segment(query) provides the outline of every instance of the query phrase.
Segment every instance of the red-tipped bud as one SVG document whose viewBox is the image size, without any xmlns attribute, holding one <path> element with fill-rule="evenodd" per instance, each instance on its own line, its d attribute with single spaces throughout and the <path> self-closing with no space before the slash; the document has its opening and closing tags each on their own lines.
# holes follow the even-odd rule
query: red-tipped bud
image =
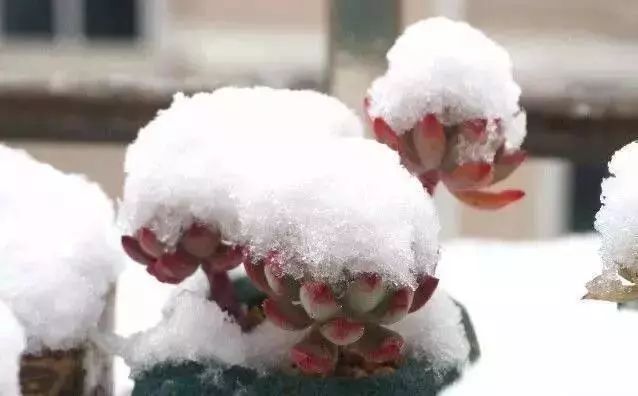
<svg viewBox="0 0 638 396">
<path fill-rule="evenodd" d="M 388 296 L 386 300 L 373 311 L 373 315 L 377 320 L 378 323 L 389 324 L 394 323 L 402 319 L 408 312 L 412 304 L 414 293 L 411 289 L 406 287 L 407 288 L 401 288 L 396 290 Z"/>
<path fill-rule="evenodd" d="M 254 264 L 248 256 L 244 262 L 245 272 L 256 288 L 267 294 L 273 294 L 273 291 L 269 288 L 268 282 L 264 273 L 264 260 L 260 260 Z"/>
<path fill-rule="evenodd" d="M 349 309 L 357 313 L 363 313 L 371 311 L 383 300 L 385 293 L 384 286 L 380 275 L 373 273 L 364 273 L 357 276 L 357 278 L 350 283 L 346 292 L 345 299 Z"/>
<path fill-rule="evenodd" d="M 137 233 L 137 238 L 142 249 L 145 253 L 153 257 L 158 258 L 164 253 L 165 249 L 163 245 L 157 238 L 154 232 L 147 228 L 141 228 Z"/>
<path fill-rule="evenodd" d="M 180 283 L 183 279 L 174 276 L 172 272 L 166 267 L 165 263 L 163 263 L 157 260 L 147 266 L 146 269 L 149 274 L 153 276 L 159 281 L 163 283 L 174 284 Z"/>
<path fill-rule="evenodd" d="M 341 346 L 351 344 L 357 341 L 364 335 L 365 327 L 363 323 L 343 317 L 339 317 L 330 320 L 322 325 L 319 329 L 322 335 L 333 344 Z"/>
<path fill-rule="evenodd" d="M 410 305 L 409 313 L 415 312 L 426 304 L 432 296 L 438 285 L 439 279 L 435 277 L 428 275 L 424 275 L 420 277 L 418 286 L 414 293 L 414 295 L 411 306 Z"/>
<path fill-rule="evenodd" d="M 315 330 L 308 334 L 305 338 L 291 349 L 290 354 L 290 359 L 304 374 L 313 375 L 326 375 L 334 372 L 338 357 L 338 350 L 337 346 L 323 338 L 319 332 Z"/>
<path fill-rule="evenodd" d="M 301 287 L 299 293 L 300 300 L 303 307 L 309 315 L 311 317 L 316 320 L 321 321 L 331 318 L 339 312 L 340 308 L 331 289 L 326 283 L 315 281 L 307 281 Z"/>
<path fill-rule="evenodd" d="M 520 190 L 505 190 L 496 193 L 481 191 L 452 191 L 453 194 L 461 201 L 471 206 L 479 209 L 496 210 L 504 207 L 523 198 L 526 194 Z"/>
<path fill-rule="evenodd" d="M 181 250 L 177 250 L 176 252 L 163 254 L 154 264 L 150 270 L 160 281 L 169 283 L 180 282 L 194 273 L 198 267 L 198 263 L 196 258 Z"/>
<path fill-rule="evenodd" d="M 376 137 L 378 141 L 387 145 L 392 149 L 397 150 L 399 144 L 397 135 L 390 127 L 382 118 L 375 118 L 373 121 L 373 130 Z"/>
<path fill-rule="evenodd" d="M 474 141 L 483 142 L 487 137 L 487 119 L 472 119 L 464 122 L 460 124 L 459 128 L 459 132 L 468 138 Z"/>
<path fill-rule="evenodd" d="M 487 186 L 491 183 L 493 176 L 493 165 L 486 163 L 479 162 L 475 163 L 467 163 L 458 166 L 450 172 L 442 172 L 442 180 L 451 191 L 459 190 L 469 190 L 476 189 Z"/>
<path fill-rule="evenodd" d="M 233 246 L 227 245 L 220 245 L 217 250 L 217 252 L 204 260 L 204 266 L 209 270 L 215 272 L 221 272 L 228 271 L 236 267 L 242 263 L 246 257 L 244 248 L 238 245 Z"/>
<path fill-rule="evenodd" d="M 272 253 L 265 258 L 264 259 L 264 273 L 269 287 L 276 295 L 285 297 L 291 300 L 297 300 L 299 292 L 299 283 L 289 275 L 285 274 L 282 268 L 279 255 L 275 253 Z"/>
<path fill-rule="evenodd" d="M 495 161 L 494 175 L 492 183 L 495 183 L 503 180 L 510 176 L 524 161 L 527 157 L 527 153 L 522 150 L 517 150 L 509 153 L 497 154 Z"/>
<path fill-rule="evenodd" d="M 186 231 L 181 240 L 181 244 L 185 251 L 194 256 L 200 258 L 206 258 L 212 255 L 217 249 L 221 241 L 221 236 L 219 230 L 195 223 Z"/>
<path fill-rule="evenodd" d="M 349 349 L 363 357 L 366 361 L 374 363 L 381 363 L 390 362 L 398 359 L 401 355 L 404 343 L 403 338 L 395 332 L 380 326 L 369 325 L 360 340 L 350 346 Z"/>
<path fill-rule="evenodd" d="M 428 194 L 433 195 L 435 191 L 435 189 L 438 184 L 440 180 L 440 170 L 432 170 L 427 172 L 423 173 L 418 176 L 419 180 L 428 193 Z"/>
<path fill-rule="evenodd" d="M 301 307 L 282 301 L 269 298 L 262 303 L 262 307 L 265 315 L 272 323 L 281 328 L 287 330 L 300 330 L 309 326 L 312 321 Z"/>
<path fill-rule="evenodd" d="M 423 119 L 412 132 L 412 136 L 414 149 L 418 157 L 420 165 L 426 170 L 433 170 L 440 166 L 445 154 L 446 144 L 446 138 L 442 123 L 438 122 L 435 115 L 431 114 Z"/>
<path fill-rule="evenodd" d="M 149 265 L 155 261 L 155 259 L 143 251 L 139 243 L 135 238 L 128 236 L 121 236 L 121 243 L 124 250 L 130 258 L 137 262 L 145 265 Z"/>
</svg>

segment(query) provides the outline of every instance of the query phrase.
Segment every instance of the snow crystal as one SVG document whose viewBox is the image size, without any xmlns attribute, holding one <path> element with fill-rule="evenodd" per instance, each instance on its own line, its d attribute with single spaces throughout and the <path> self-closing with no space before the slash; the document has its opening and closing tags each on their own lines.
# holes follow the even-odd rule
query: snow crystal
<svg viewBox="0 0 638 396">
<path fill-rule="evenodd" d="M 289 349 L 303 337 L 303 332 L 286 332 L 266 321 L 248 333 L 242 333 L 240 328 L 222 311 L 215 302 L 208 301 L 204 296 L 207 285 L 203 282 L 198 282 L 202 287 L 194 291 L 183 289 L 168 302 L 164 310 L 162 321 L 152 328 L 132 335 L 114 347 L 131 368 L 134 375 L 159 363 L 180 363 L 186 361 L 213 361 L 226 365 L 238 365 L 263 370 L 274 368 L 285 361 Z"/>
<path fill-rule="evenodd" d="M 609 163 L 609 171 L 611 176 L 602 182 L 602 193 L 601 197 L 602 205 L 596 216 L 595 227 L 599 232 L 602 238 L 602 255 L 605 271 L 610 274 L 616 272 L 620 266 L 638 271 L 638 185 L 635 181 L 635 171 L 638 167 L 638 142 L 632 142 L 616 152 Z"/>
<path fill-rule="evenodd" d="M 394 131 L 401 134 L 411 129 L 427 114 L 435 114 L 447 126 L 471 119 L 500 119 L 506 141 L 506 147 L 510 149 L 519 148 L 525 135 L 524 119 L 519 107 L 520 88 L 513 79 L 511 59 L 506 51 L 480 31 L 463 22 L 455 22 L 442 17 L 436 17 L 417 22 L 406 29 L 387 54 L 388 70 L 383 76 L 374 81 L 368 93 L 370 116 L 383 118 Z"/>
<path fill-rule="evenodd" d="M 418 181 L 401 166 L 398 155 L 379 143 L 357 138 L 333 138 L 343 133 L 325 126 L 308 133 L 313 139 L 291 139 L 294 134 L 304 135 L 307 123 L 291 124 L 279 108 L 277 117 L 261 119 L 258 137 L 251 128 L 245 131 L 243 118 L 229 117 L 231 105 L 219 99 L 222 113 L 218 119 L 216 105 L 201 106 L 196 100 L 179 99 L 143 130 L 127 152 L 126 167 L 127 174 L 120 214 L 122 225 L 131 234 L 144 225 L 153 229 L 161 239 L 171 245 L 194 220 L 219 227 L 226 240 L 249 247 L 256 257 L 277 250 L 285 259 L 286 271 L 300 277 L 304 271 L 321 278 L 339 278 L 345 268 L 353 272 L 376 271 L 393 281 L 415 286 L 415 273 L 433 273 L 438 255 L 438 221 L 431 201 Z M 254 114 L 247 100 L 237 103 L 245 114 Z M 244 96 L 261 96 L 265 91 L 242 91 Z M 297 112 L 311 114 L 312 108 Z M 326 112 L 320 118 L 332 117 Z M 291 105 L 290 113 L 298 110 Z"/>
<path fill-rule="evenodd" d="M 7 396 L 15 396 L 20 395 L 20 385 L 19 380 L 20 358 L 25 346 L 25 337 L 24 330 L 8 306 L 0 300 L 0 395 Z"/>
<path fill-rule="evenodd" d="M 104 297 L 115 278 L 122 259 L 113 223 L 113 206 L 99 187 L 81 176 L 64 174 L 47 165 L 35 161 L 24 152 L 0 146 L 0 218 L 0 299 L 6 302 L 25 329 L 28 353 L 37 353 L 41 348 L 68 349 L 83 341 L 91 328 L 96 325 L 104 307 Z"/>
</svg>

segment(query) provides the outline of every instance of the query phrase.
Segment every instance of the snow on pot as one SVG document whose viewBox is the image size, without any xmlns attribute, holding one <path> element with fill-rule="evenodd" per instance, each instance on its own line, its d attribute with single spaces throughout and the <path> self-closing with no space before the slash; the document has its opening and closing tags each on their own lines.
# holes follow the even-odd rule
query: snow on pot
<svg viewBox="0 0 638 396">
<path fill-rule="evenodd" d="M 483 189 L 506 178 L 522 163 L 526 156 L 520 148 L 526 133 L 525 113 L 519 107 L 520 88 L 513 79 L 511 61 L 508 52 L 481 32 L 465 23 L 438 17 L 418 22 L 408 27 L 387 53 L 388 68 L 385 74 L 374 81 L 369 90 L 364 103 L 377 139 L 400 153 L 403 164 L 420 179 L 426 189 L 432 194 L 439 181 L 443 182 L 454 196 L 468 205 L 483 209 L 498 209 L 522 198 L 525 194 L 519 190 L 488 192 Z"/>
<path fill-rule="evenodd" d="M 26 343 L 21 353 L 20 381 L 23 394 L 91 394 L 108 390 L 110 379 L 104 376 L 111 361 L 102 356 L 87 340 L 102 318 L 106 300 L 124 258 L 117 246 L 111 202 L 96 184 L 91 183 L 81 176 L 64 174 L 45 164 L 39 163 L 21 151 L 0 146 L 0 218 L 0 300 L 12 314 L 20 327 L 13 336 L 21 340 L 23 332 Z"/>
<path fill-rule="evenodd" d="M 152 329 L 112 345 L 137 373 L 137 394 L 172 392 L 228 394 L 228 385 L 252 394 L 308 394 L 320 390 L 327 391 L 375 389 L 379 392 L 413 393 L 427 389 L 435 391 L 455 378 L 469 359 L 471 348 L 460 308 L 442 292 L 435 292 L 438 281 L 434 274 L 439 255 L 438 220 L 430 197 L 423 194 L 422 184 L 401 165 L 398 155 L 380 143 L 351 136 L 360 136 L 360 130 L 338 129 L 344 125 L 360 126 L 350 111 L 331 98 L 306 92 L 229 88 L 188 98 L 179 95 L 172 106 L 141 130 L 137 140 L 128 149 L 125 166 L 127 175 L 120 217 L 127 234 L 122 239 L 123 248 L 161 282 L 179 283 L 195 274 L 205 274 L 204 288 L 180 294 L 166 310 L 164 320 Z M 242 264 L 253 285 L 269 297 L 250 306 L 229 279 L 228 271 Z M 171 386 L 189 377 L 179 390 Z"/>
</svg>

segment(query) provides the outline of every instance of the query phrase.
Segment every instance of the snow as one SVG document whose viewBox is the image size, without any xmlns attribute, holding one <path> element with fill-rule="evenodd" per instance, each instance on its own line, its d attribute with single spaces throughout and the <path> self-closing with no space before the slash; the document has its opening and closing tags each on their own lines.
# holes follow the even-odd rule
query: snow
<svg viewBox="0 0 638 396">
<path fill-rule="evenodd" d="M 0 354 L 2 357 L 0 360 L 0 395 L 5 396 L 15 396 L 20 395 L 19 370 L 20 364 L 20 357 L 26 345 L 24 330 L 8 306 L 0 300 Z"/>
<path fill-rule="evenodd" d="M 638 314 L 634 311 L 618 310 L 615 304 L 579 300 L 585 292 L 583 284 L 601 267 L 598 255 L 599 239 L 593 236 L 583 236 L 547 241 L 512 243 L 478 240 L 464 240 L 444 245 L 440 267 L 441 286 L 466 306 L 475 326 L 482 352 L 482 356 L 476 365 L 465 373 L 460 382 L 445 392 L 444 396 L 503 395 L 535 396 L 539 394 L 585 396 L 609 395 L 620 396 L 635 395 L 635 370 L 634 357 L 638 352 L 638 347 L 634 341 L 638 322 Z"/>
<path fill-rule="evenodd" d="M 334 138 L 337 130 L 323 129 L 324 137 L 312 137 L 312 129 L 304 139 L 289 138 L 294 134 L 303 135 L 306 131 L 279 118 L 261 119 L 258 137 L 253 129 L 244 130 L 246 114 L 241 118 L 230 116 L 226 104 L 219 106 L 228 119 L 213 117 L 216 112 L 214 105 L 202 107 L 194 100 L 180 99 L 141 131 L 139 137 L 128 149 L 126 161 L 126 179 L 120 217 L 125 232 L 131 234 L 143 226 L 149 227 L 169 246 L 174 246 L 182 231 L 195 221 L 219 227 L 224 238 L 233 243 L 247 246 L 256 258 L 277 250 L 284 260 L 284 271 L 299 277 L 305 271 L 316 277 L 337 281 L 346 268 L 353 273 L 368 271 L 378 272 L 389 281 L 415 286 L 415 274 L 433 273 L 438 256 L 438 221 L 431 201 L 417 180 L 400 165 L 399 157 L 385 146 L 369 140 L 349 137 Z M 254 114 L 246 101 L 240 103 L 242 113 Z M 254 90 L 251 95 L 261 95 L 261 90 Z"/>
<path fill-rule="evenodd" d="M 470 351 L 470 345 L 463 327 L 461 310 L 442 288 L 438 288 L 425 306 L 419 310 L 406 316 L 403 320 L 389 327 L 402 335 L 406 345 L 406 354 L 417 359 L 425 358 L 430 362 L 435 370 L 444 369 L 453 366 L 462 367 L 468 362 Z"/>
<path fill-rule="evenodd" d="M 242 333 L 240 328 L 214 303 L 206 299 L 208 285 L 203 274 L 199 271 L 182 285 L 175 289 L 163 309 L 162 319 L 152 327 L 134 334 L 118 342 L 113 343 L 114 347 L 132 369 L 133 375 L 160 362 L 179 363 L 185 361 L 213 361 L 226 365 L 239 365 L 260 370 L 272 369 L 285 362 L 289 349 L 303 337 L 303 332 L 286 332 L 266 321 L 249 333 Z"/>
<path fill-rule="evenodd" d="M 408 27 L 387 53 L 388 68 L 385 74 L 374 81 L 368 92 L 369 104 L 368 112 L 374 118 L 382 118 L 399 135 L 411 129 L 427 114 L 435 114 L 444 125 L 455 125 L 463 121 L 475 119 L 492 120 L 492 126 L 488 125 L 488 140 L 496 140 L 498 135 L 495 120 L 500 120 L 507 149 L 512 150 L 519 148 L 525 135 L 525 117 L 519 106 L 520 88 L 513 79 L 512 62 L 506 50 L 478 30 L 463 22 L 455 22 L 443 17 L 435 17 L 418 22 Z M 487 161 L 493 159 L 495 149 L 491 148 L 487 157 Z M 492 145 L 488 143 L 484 145 L 486 149 Z"/>
<path fill-rule="evenodd" d="M 36 353 L 43 348 L 56 349 L 70 349 L 84 341 L 90 330 L 96 326 L 105 304 L 104 297 L 116 277 L 119 266 L 123 263 L 113 222 L 113 210 L 111 202 L 97 185 L 86 180 L 83 176 L 63 174 L 48 165 L 37 162 L 23 152 L 0 146 L 0 228 L 0 299 L 8 305 L 24 328 L 27 339 L 26 353 Z"/>
<path fill-rule="evenodd" d="M 615 153 L 609 164 L 609 171 L 611 176 L 602 182 L 602 193 L 601 197 L 602 205 L 596 216 L 595 227 L 602 237 L 602 244 L 601 253 L 605 271 L 613 274 L 621 266 L 638 271 L 638 185 L 635 181 L 635 171 L 638 165 L 638 142 L 632 142 Z"/>
</svg>

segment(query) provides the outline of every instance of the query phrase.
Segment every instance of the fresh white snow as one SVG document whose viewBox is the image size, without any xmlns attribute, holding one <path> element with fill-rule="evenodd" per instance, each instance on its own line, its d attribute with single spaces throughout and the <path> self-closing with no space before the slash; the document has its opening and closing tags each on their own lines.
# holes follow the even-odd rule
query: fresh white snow
<svg viewBox="0 0 638 396">
<path fill-rule="evenodd" d="M 638 347 L 634 341 L 638 323 L 637 311 L 618 310 L 615 304 L 580 299 L 585 292 L 584 283 L 601 268 L 598 255 L 599 239 L 593 236 L 582 236 L 543 242 L 506 243 L 497 241 L 467 240 L 449 243 L 444 246 L 440 267 L 441 285 L 466 306 L 474 323 L 482 351 L 482 356 L 476 366 L 467 371 L 459 383 L 445 392 L 445 396 L 500 395 L 534 396 L 538 395 L 591 396 L 607 395 L 628 396 L 636 394 L 634 357 L 638 352 Z"/>
<path fill-rule="evenodd" d="M 43 348 L 66 349 L 76 346 L 86 338 L 90 330 L 95 327 L 103 311 L 105 294 L 113 283 L 123 259 L 113 221 L 114 214 L 111 202 L 97 185 L 86 180 L 83 176 L 63 174 L 50 166 L 36 161 L 21 151 L 0 145 L 0 270 L 0 298 L 9 306 L 24 329 L 27 340 L 26 352 L 36 353 Z"/>
</svg>

